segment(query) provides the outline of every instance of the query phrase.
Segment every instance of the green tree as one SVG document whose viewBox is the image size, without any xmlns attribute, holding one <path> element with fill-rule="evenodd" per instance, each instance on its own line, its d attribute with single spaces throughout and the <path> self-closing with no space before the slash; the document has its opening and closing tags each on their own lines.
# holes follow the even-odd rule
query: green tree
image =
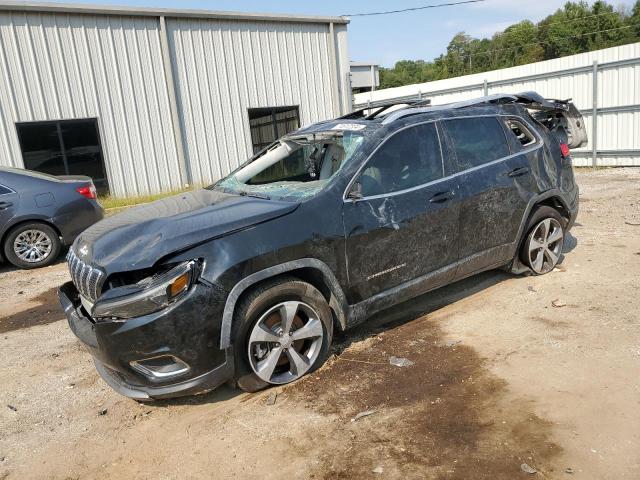
<svg viewBox="0 0 640 480">
<path fill-rule="evenodd" d="M 496 57 L 496 62 L 493 67 L 501 68 L 531 63 L 544 60 L 544 50 L 538 42 L 538 27 L 531 22 L 527 20 L 509 27 L 503 32 L 495 35 L 492 42 L 491 49 L 498 50 Z"/>
<path fill-rule="evenodd" d="M 462 32 L 456 34 L 447 47 L 447 53 L 444 61 L 447 73 L 449 77 L 463 75 L 469 72 L 472 68 L 472 55 L 473 57 L 472 41 L 471 37 Z"/>
<path fill-rule="evenodd" d="M 627 19 L 627 23 L 630 27 L 629 32 L 630 41 L 635 41 L 640 38 L 640 0 L 638 0 L 634 5 L 631 11 L 631 15 Z"/>
<path fill-rule="evenodd" d="M 616 9 L 604 0 L 597 0 L 591 6 L 582 0 L 575 2 L 568 2 L 561 8 L 538 23 L 525 20 L 510 26 L 502 32 L 494 34 L 491 38 L 475 39 L 463 32 L 457 33 L 448 44 L 446 52 L 430 62 L 421 60 L 405 60 L 397 62 L 393 69 L 381 69 L 381 88 L 386 88 L 430 81 L 514 66 L 640 41 L 640 0 L 629 10 L 622 8 Z"/>
</svg>

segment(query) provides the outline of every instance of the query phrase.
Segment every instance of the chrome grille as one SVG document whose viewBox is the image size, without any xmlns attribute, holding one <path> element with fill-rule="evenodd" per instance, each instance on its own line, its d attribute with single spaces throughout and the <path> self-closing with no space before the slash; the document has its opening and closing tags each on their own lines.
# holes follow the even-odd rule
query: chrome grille
<svg viewBox="0 0 640 480">
<path fill-rule="evenodd" d="M 93 302 L 98 298 L 104 278 L 104 272 L 85 263 L 75 254 L 72 248 L 70 248 L 67 255 L 67 261 L 71 278 L 74 284 L 78 290 L 84 297 Z"/>
</svg>

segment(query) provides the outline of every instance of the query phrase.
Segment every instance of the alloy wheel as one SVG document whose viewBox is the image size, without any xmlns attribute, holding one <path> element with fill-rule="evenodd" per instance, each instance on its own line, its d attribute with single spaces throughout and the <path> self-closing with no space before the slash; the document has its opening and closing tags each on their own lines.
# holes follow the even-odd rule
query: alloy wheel
<svg viewBox="0 0 640 480">
<path fill-rule="evenodd" d="M 250 333 L 248 343 L 249 362 L 256 375 L 262 380 L 271 384 L 283 384 L 291 382 L 299 378 L 309 371 L 316 361 L 321 350 L 324 337 L 324 329 L 319 316 L 313 308 L 304 302 L 296 301 L 286 301 L 277 304 L 269 309 L 258 319 Z"/>
<path fill-rule="evenodd" d="M 547 273 L 555 267 L 559 260 L 562 251 L 563 243 L 563 230 L 560 222 L 553 218 L 546 218 L 538 223 L 534 228 L 527 247 L 527 253 L 529 261 L 529 265 L 536 274 L 542 274 Z"/>
<path fill-rule="evenodd" d="M 13 249 L 16 256 L 20 259 L 29 263 L 38 263 L 44 261 L 51 253 L 53 245 L 53 241 L 45 232 L 35 229 L 30 229 L 22 232 L 16 237 L 13 243 Z"/>
</svg>

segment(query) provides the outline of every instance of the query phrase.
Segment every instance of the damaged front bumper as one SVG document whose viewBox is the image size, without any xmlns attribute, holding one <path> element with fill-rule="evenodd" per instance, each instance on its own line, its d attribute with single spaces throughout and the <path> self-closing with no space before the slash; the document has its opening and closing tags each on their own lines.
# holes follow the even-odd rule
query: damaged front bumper
<svg viewBox="0 0 640 480">
<path fill-rule="evenodd" d="M 220 351 L 220 322 L 223 304 L 215 295 L 214 289 L 199 283 L 182 299 L 167 308 L 149 315 L 123 320 L 95 320 L 88 316 L 82 306 L 78 292 L 72 282 L 68 282 L 59 289 L 59 298 L 68 320 L 70 328 L 88 349 L 93 357 L 99 374 L 118 393 L 140 401 L 145 401 L 201 393 L 211 390 L 234 377 L 233 353 L 230 348 Z"/>
</svg>

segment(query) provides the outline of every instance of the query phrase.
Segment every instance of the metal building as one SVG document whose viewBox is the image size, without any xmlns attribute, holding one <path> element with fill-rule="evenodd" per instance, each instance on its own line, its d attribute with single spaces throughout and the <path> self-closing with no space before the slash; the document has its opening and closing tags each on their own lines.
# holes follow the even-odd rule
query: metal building
<svg viewBox="0 0 640 480">
<path fill-rule="evenodd" d="M 207 184 L 230 172 L 253 153 L 286 132 L 312 122 L 335 117 L 352 109 L 347 50 L 347 22 L 346 18 L 52 4 L 0 2 L 0 165 L 34 169 L 55 174 L 90 174 L 100 188 L 120 197 L 176 189 L 187 184 Z"/>
<path fill-rule="evenodd" d="M 352 61 L 350 64 L 351 82 L 352 89 L 354 93 L 359 93 L 371 91 L 375 91 L 380 85 L 379 64 L 368 62 L 356 62 Z"/>
</svg>

